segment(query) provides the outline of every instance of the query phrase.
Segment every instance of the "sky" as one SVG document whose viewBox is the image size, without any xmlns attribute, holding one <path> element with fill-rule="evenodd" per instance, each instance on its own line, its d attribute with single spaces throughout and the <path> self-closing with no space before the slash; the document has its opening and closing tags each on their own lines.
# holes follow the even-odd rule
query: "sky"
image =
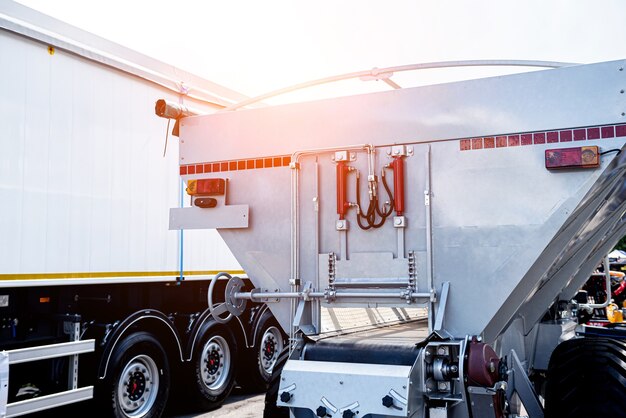
<svg viewBox="0 0 626 418">
<path fill-rule="evenodd" d="M 526 59 L 586 63 L 626 58 L 626 2 L 622 0 L 475 0 L 471 1 L 449 0 L 318 0 L 314 1 L 286 0 L 180 0 L 167 2 L 160 0 L 18 0 L 23 4 L 83 29 L 251 96 L 305 81 L 360 70 L 426 62 L 485 59 Z M 396 74 L 393 79 L 402 86 L 424 84 L 503 73 L 503 69 L 478 69 L 430 70 L 416 74 Z M 350 92 L 390 89 L 380 81 L 364 82 L 356 80 L 343 83 L 342 89 Z M 309 95 L 330 96 L 336 86 L 315 89 Z"/>
</svg>

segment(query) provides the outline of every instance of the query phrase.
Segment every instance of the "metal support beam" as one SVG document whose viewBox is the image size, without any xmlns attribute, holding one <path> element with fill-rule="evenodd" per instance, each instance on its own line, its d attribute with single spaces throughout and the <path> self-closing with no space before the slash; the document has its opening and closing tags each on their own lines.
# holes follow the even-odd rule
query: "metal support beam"
<svg viewBox="0 0 626 418">
<path fill-rule="evenodd" d="M 6 418 L 14 417 L 23 415 L 44 410 L 51 408 L 91 399 L 93 396 L 93 386 L 85 387 L 84 388 L 76 389 L 35 398 L 13 403 L 7 405 L 6 410 Z"/>
<path fill-rule="evenodd" d="M 443 328 L 443 323 L 445 315 L 445 310 L 450 286 L 449 282 L 443 282 L 441 293 L 439 299 L 439 304 L 436 315 L 435 320 L 434 327 L 433 331 L 438 333 L 442 333 L 441 332 Z"/>
<path fill-rule="evenodd" d="M 518 395 L 528 414 L 529 418 L 544 418 L 544 410 L 526 373 L 514 349 L 510 351 L 510 372 L 507 390 L 507 397 L 509 400 L 515 391 Z"/>
<path fill-rule="evenodd" d="M 79 354 L 73 354 L 70 358 L 68 368 L 68 389 L 78 389 L 78 378 Z M 66 326 L 70 329 L 70 338 L 72 342 L 78 342 L 80 338 L 80 322 L 67 322 L 63 325 Z"/>
<path fill-rule="evenodd" d="M 62 343 L 12 350 L 8 352 L 9 356 L 9 362 L 11 365 L 33 361 L 42 360 L 78 354 L 93 352 L 95 347 L 95 342 L 94 338 L 89 340 L 77 341 Z"/>
</svg>

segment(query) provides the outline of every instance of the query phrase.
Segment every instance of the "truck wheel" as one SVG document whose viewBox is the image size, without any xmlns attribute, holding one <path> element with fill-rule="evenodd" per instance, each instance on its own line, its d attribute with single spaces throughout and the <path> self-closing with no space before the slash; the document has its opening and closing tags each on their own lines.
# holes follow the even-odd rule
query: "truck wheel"
<svg viewBox="0 0 626 418">
<path fill-rule="evenodd" d="M 607 338 L 582 338 L 569 340 L 562 343 L 555 349 L 550 359 L 546 387 L 546 404 L 545 417 L 550 418 L 562 417 L 581 418 L 608 416 L 623 416 L 626 402 L 626 342 Z"/>
<path fill-rule="evenodd" d="M 286 408 L 277 406 L 278 393 L 280 384 L 280 376 L 289 356 L 288 350 L 286 347 L 280 354 L 276 362 L 272 372 L 269 384 L 269 387 L 266 393 L 265 400 L 265 405 L 263 418 L 289 418 L 289 408 Z"/>
<path fill-rule="evenodd" d="M 259 321 L 255 335 L 255 346 L 247 355 L 244 361 L 244 366 L 239 371 L 237 381 L 243 388 L 249 391 L 256 392 L 267 391 L 272 374 L 272 371 L 285 345 L 285 338 L 278 324 L 269 311 L 266 311 Z"/>
<path fill-rule="evenodd" d="M 235 340 L 230 329 L 223 325 L 212 321 L 202 333 L 198 343 L 195 347 L 193 355 L 192 382 L 195 382 L 195 390 L 192 394 L 194 403 L 203 409 L 214 409 L 220 406 L 225 399 L 230 394 L 235 382 L 235 360 L 237 350 Z"/>
<path fill-rule="evenodd" d="M 170 370 L 166 353 L 161 345 L 154 336 L 146 332 L 137 332 L 124 338 L 115 349 L 111 357 L 110 370 L 105 381 L 105 388 L 110 397 L 109 408 L 112 416 L 119 418 L 153 418 L 161 416 L 168 400 L 170 383 Z"/>
</svg>

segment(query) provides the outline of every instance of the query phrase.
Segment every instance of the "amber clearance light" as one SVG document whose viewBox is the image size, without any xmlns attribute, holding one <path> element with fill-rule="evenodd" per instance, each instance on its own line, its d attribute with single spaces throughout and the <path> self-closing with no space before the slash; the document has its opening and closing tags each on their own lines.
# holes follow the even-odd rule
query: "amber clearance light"
<svg viewBox="0 0 626 418">
<path fill-rule="evenodd" d="M 549 149 L 545 151 L 545 167 L 550 170 L 564 169 L 595 168 L 599 166 L 599 148 L 596 146 L 585 146 L 583 147 L 553 149 Z"/>
</svg>

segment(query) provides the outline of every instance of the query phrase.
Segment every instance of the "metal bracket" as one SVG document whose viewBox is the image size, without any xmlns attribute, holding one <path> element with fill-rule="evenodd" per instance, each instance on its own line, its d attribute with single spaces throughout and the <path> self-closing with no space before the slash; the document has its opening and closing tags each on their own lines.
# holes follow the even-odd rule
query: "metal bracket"
<svg viewBox="0 0 626 418">
<path fill-rule="evenodd" d="M 309 281 L 304 284 L 302 291 L 304 295 L 303 299 L 300 299 L 297 306 L 292 325 L 297 328 L 298 328 L 306 335 L 312 335 L 317 333 L 315 326 L 311 324 L 311 299 L 309 296 L 313 289 L 313 284 Z"/>
<path fill-rule="evenodd" d="M 405 228 L 406 226 L 406 220 L 405 216 L 396 216 L 392 219 L 394 219 L 393 226 L 396 228 Z"/>
<path fill-rule="evenodd" d="M 507 398 L 511 398 L 514 392 L 518 392 L 517 393 L 527 412 L 529 418 L 544 418 L 544 410 L 528 377 L 515 351 L 516 350 L 510 350 L 509 380 L 507 390 Z"/>
<path fill-rule="evenodd" d="M 208 209 L 196 207 L 174 208 L 170 209 L 169 226 L 169 230 L 192 229 L 248 228 L 249 224 L 249 205 L 227 205 Z"/>
<path fill-rule="evenodd" d="M 78 378 L 79 356 L 78 354 L 75 354 L 70 357 L 68 368 L 68 389 L 72 389 L 74 390 L 78 388 Z M 65 322 L 63 327 L 71 327 L 72 331 L 70 334 L 70 341 L 75 342 L 80 340 L 80 322 Z"/>
<path fill-rule="evenodd" d="M 343 161 L 349 161 L 351 162 L 356 161 L 356 154 L 352 152 L 346 151 L 336 151 L 332 157 L 332 161 L 336 162 Z"/>
<path fill-rule="evenodd" d="M 280 302 L 280 298 L 264 298 L 261 296 L 256 296 L 257 295 L 261 295 L 264 293 L 270 293 L 268 292 L 276 293 L 280 292 L 280 289 L 274 289 L 272 290 L 264 288 L 255 288 L 251 290 L 251 294 L 255 296 L 253 299 L 260 302 L 267 303 L 275 303 Z"/>
<path fill-rule="evenodd" d="M 233 315 L 238 316 L 242 314 L 245 310 L 247 301 L 243 299 L 237 299 L 235 296 L 236 293 L 240 292 L 245 285 L 242 279 L 237 276 L 233 277 L 227 282 L 225 290 L 225 303 L 229 312 Z"/>
<path fill-rule="evenodd" d="M 436 315 L 434 327 L 433 331 L 438 333 L 445 332 L 443 329 L 443 323 L 445 316 L 445 310 L 449 291 L 450 283 L 448 282 L 443 282 L 441 290 L 439 300 L 439 304 Z"/>
<path fill-rule="evenodd" d="M 339 231 L 347 231 L 349 228 L 349 224 L 347 220 L 337 220 L 336 223 L 336 230 Z"/>
<path fill-rule="evenodd" d="M 390 151 L 387 151 L 387 154 L 392 157 L 398 157 L 402 156 L 406 157 L 406 156 L 410 157 L 414 155 L 414 150 L 412 146 L 400 145 L 395 145 L 393 146 L 392 146 Z"/>
</svg>

